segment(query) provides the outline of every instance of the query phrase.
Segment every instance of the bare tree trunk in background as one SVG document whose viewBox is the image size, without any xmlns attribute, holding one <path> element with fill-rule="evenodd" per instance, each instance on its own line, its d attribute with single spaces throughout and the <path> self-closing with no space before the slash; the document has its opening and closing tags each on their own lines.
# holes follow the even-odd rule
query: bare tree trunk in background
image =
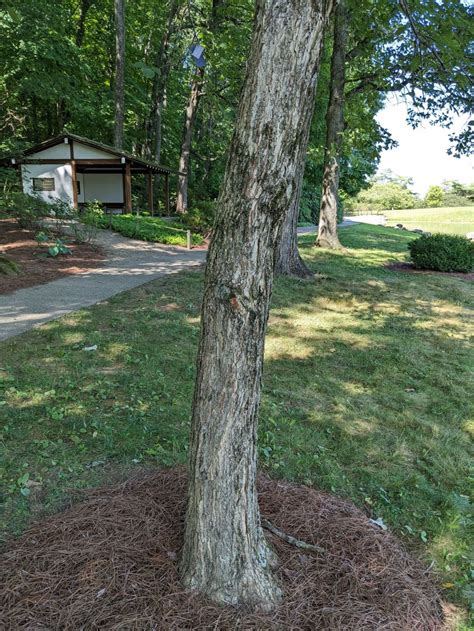
<svg viewBox="0 0 474 631">
<path fill-rule="evenodd" d="M 327 248 L 335 249 L 342 248 L 337 233 L 337 215 L 339 180 L 339 166 L 338 162 L 344 126 L 345 59 L 348 30 L 348 18 L 345 0 L 339 0 L 335 11 L 334 30 L 334 39 L 331 63 L 331 74 L 329 103 L 326 118 L 326 137 L 323 180 L 318 233 L 316 241 L 316 245 Z"/>
<path fill-rule="evenodd" d="M 176 213 L 183 213 L 187 212 L 188 206 L 188 176 L 192 138 L 199 102 L 202 94 L 202 89 L 204 73 L 204 69 L 198 68 L 192 83 L 189 101 L 185 113 L 185 119 L 183 129 L 183 135 L 179 163 L 178 169 L 181 174 L 178 178 L 176 209 Z"/>
<path fill-rule="evenodd" d="M 169 10 L 166 28 L 161 40 L 157 54 L 155 64 L 158 69 L 158 71 L 154 78 L 152 90 L 152 108 L 146 126 L 146 137 L 143 155 L 159 163 L 161 158 L 162 128 L 162 112 L 164 104 L 166 92 L 166 87 L 171 66 L 169 55 L 170 40 L 174 29 L 174 22 L 178 14 L 179 4 L 179 0 L 171 0 Z"/>
<path fill-rule="evenodd" d="M 305 151 L 311 119 L 326 12 L 325 3 L 311 0 L 257 0 L 253 41 L 223 185 L 219 200 L 213 239 L 209 250 L 202 310 L 202 322 L 192 420 L 189 482 L 185 537 L 181 566 L 183 583 L 189 588 L 200 592 L 217 602 L 269 609 L 279 600 L 281 593 L 270 568 L 275 560 L 263 535 L 256 492 L 257 430 L 265 334 L 272 288 L 275 250 L 287 210 L 300 178 L 301 156 Z"/>
<path fill-rule="evenodd" d="M 115 36 L 116 46 L 115 69 L 115 116 L 114 139 L 114 145 L 118 148 L 123 148 L 124 110 L 124 82 L 125 60 L 125 0 L 114 0 L 115 14 Z"/>
<path fill-rule="evenodd" d="M 192 85 L 184 122 L 181 150 L 178 169 L 183 175 L 178 176 L 176 211 L 178 213 L 185 213 L 188 209 L 189 166 L 193 131 L 204 82 L 204 69 L 200 68 L 196 72 Z M 225 5 L 225 0 L 213 0 L 209 19 L 208 28 L 211 33 L 215 31 L 218 25 L 219 10 Z"/>
<path fill-rule="evenodd" d="M 297 185 L 287 213 L 284 221 L 280 240 L 278 244 L 276 253 L 275 274 L 279 275 L 294 276 L 301 278 L 311 278 L 313 274 L 303 261 L 299 253 L 298 246 L 298 235 L 297 230 L 304 174 L 305 156 L 304 154 L 300 162 L 299 181 Z"/>
</svg>

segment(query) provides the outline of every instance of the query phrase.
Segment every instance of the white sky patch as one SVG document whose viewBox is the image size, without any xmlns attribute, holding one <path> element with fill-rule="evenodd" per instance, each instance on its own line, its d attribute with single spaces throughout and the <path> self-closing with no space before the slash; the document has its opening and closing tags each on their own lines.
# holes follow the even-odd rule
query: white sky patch
<svg viewBox="0 0 474 631">
<path fill-rule="evenodd" d="M 432 126 L 427 122 L 414 129 L 406 122 L 407 108 L 405 103 L 389 99 L 385 107 L 377 116 L 378 122 L 390 132 L 392 136 L 400 144 L 396 148 L 382 152 L 379 168 L 379 172 L 389 169 L 398 175 L 411 177 L 414 182 L 413 190 L 424 197 L 430 185 L 439 185 L 445 180 L 456 180 L 462 183 L 471 183 L 474 179 L 474 162 L 472 157 L 455 158 L 446 153 L 450 145 L 449 138 L 450 133 L 461 131 L 466 123 L 466 117 L 456 117 L 452 126 L 449 130 L 439 126 Z"/>
</svg>

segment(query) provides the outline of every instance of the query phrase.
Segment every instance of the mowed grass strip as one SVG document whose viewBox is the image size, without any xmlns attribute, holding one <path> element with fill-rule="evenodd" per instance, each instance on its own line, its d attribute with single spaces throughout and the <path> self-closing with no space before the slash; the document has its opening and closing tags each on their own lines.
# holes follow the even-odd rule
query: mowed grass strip
<svg viewBox="0 0 474 631">
<path fill-rule="evenodd" d="M 468 532 L 473 520 L 469 517 L 469 472 L 472 431 L 472 349 L 469 345 L 472 285 L 464 279 L 436 274 L 417 275 L 389 270 L 386 263 L 407 259 L 407 244 L 415 236 L 390 229 L 360 225 L 340 230 L 346 252 L 333 252 L 312 248 L 312 236 L 303 237 L 301 250 L 309 265 L 321 275 L 314 283 L 282 278 L 276 282 L 267 343 L 259 444 L 260 464 L 273 475 L 302 482 L 348 498 L 384 523 L 426 558 L 435 560 L 449 600 L 465 602 L 469 599 Z M 71 495 L 70 489 L 105 483 L 142 466 L 165 466 L 186 461 L 186 455 L 199 328 L 202 273 L 190 273 L 163 278 L 0 344 L 2 481 L 5 530 L 17 535 L 33 517 L 60 508 Z M 97 351 L 82 350 L 97 344 Z"/>
<path fill-rule="evenodd" d="M 474 206 L 469 207 L 448 207 L 382 211 L 386 217 L 388 226 L 393 226 L 399 223 L 410 229 L 419 228 L 434 233 L 441 233 L 456 234 L 464 236 L 469 232 L 474 232 Z"/>
</svg>

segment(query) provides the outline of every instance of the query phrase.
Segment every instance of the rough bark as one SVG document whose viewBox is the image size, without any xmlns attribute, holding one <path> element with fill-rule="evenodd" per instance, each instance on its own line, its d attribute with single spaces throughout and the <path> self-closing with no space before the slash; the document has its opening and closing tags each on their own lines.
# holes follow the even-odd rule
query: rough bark
<svg viewBox="0 0 474 631">
<path fill-rule="evenodd" d="M 315 245 L 333 249 L 342 248 L 337 233 L 337 217 L 339 178 L 339 158 L 342 135 L 344 128 L 344 99 L 345 77 L 345 62 L 348 28 L 347 9 L 345 0 L 339 0 L 336 7 L 334 23 L 334 39 L 331 63 L 331 74 L 329 103 L 326 118 L 326 136 L 322 190 L 318 233 Z"/>
<path fill-rule="evenodd" d="M 188 190 L 189 170 L 190 156 L 193 132 L 199 103 L 202 93 L 202 86 L 204 74 L 204 68 L 197 69 L 191 87 L 190 95 L 187 107 L 186 107 L 180 156 L 178 170 L 182 174 L 178 176 L 177 194 L 176 209 L 177 213 L 183 213 L 187 212 L 188 206 Z"/>
<path fill-rule="evenodd" d="M 265 334 L 273 279 L 275 248 L 287 210 L 300 176 L 300 157 L 306 146 L 314 96 L 320 50 L 327 6 L 310 0 L 257 0 L 254 34 L 246 77 L 219 203 L 213 238 L 208 255 L 202 311 L 202 322 L 191 430 L 189 486 L 185 538 L 181 566 L 183 582 L 190 589 L 197 590 L 217 602 L 269 609 L 279 600 L 281 593 L 272 572 L 273 555 L 262 532 L 255 484 L 257 463 L 256 442 Z"/>
<path fill-rule="evenodd" d="M 292 199 L 282 227 L 281 237 L 277 248 L 275 268 L 275 274 L 279 275 L 294 276 L 301 278 L 311 278 L 313 274 L 303 261 L 299 253 L 298 246 L 298 237 L 297 230 L 302 189 L 304 173 L 304 158 L 300 165 L 299 181 Z"/>
<path fill-rule="evenodd" d="M 115 116 L 114 139 L 114 145 L 121 149 L 123 145 L 124 111 L 124 82 L 125 60 L 125 0 L 115 0 L 114 4 L 115 12 L 115 41 L 116 45 L 115 64 Z"/>
</svg>

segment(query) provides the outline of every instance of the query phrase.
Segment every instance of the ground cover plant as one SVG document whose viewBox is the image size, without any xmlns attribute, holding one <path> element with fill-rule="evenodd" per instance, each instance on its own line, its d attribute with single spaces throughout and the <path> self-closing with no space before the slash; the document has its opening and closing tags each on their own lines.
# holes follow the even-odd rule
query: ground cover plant
<svg viewBox="0 0 474 631">
<path fill-rule="evenodd" d="M 151 217 L 128 214 L 114 216 L 106 216 L 94 219 L 95 223 L 98 227 L 111 229 L 127 237 L 170 245 L 175 245 L 186 247 L 187 240 L 186 229 L 177 223 L 168 222 L 156 217 Z M 201 235 L 193 233 L 192 238 L 193 245 L 201 245 L 205 242 Z"/>
<path fill-rule="evenodd" d="M 456 234 L 464 236 L 469 232 L 474 231 L 474 209 L 471 207 L 443 207 L 441 208 L 417 208 L 405 210 L 387 210 L 383 212 L 387 219 L 387 226 L 394 226 L 399 223 L 410 229 L 419 228 L 434 233 L 439 233 Z"/>
<path fill-rule="evenodd" d="M 461 279 L 436 275 L 411 276 L 388 269 L 385 263 L 407 260 L 407 245 L 416 235 L 361 225 L 341 231 L 341 240 L 349 252 L 331 252 L 313 248 L 314 235 L 302 238 L 302 253 L 308 266 L 324 275 L 315 283 L 280 278 L 275 287 L 267 345 L 259 450 L 261 466 L 273 476 L 301 482 L 353 500 L 361 508 L 382 522 L 425 558 L 434 560 L 448 600 L 466 603 L 469 598 L 467 546 L 469 525 L 468 474 L 472 409 L 468 398 L 471 356 L 468 340 L 472 285 Z M 202 287 L 202 274 L 192 273 L 159 280 L 57 321 L 0 345 L 2 460 L 1 484 L 5 500 L 4 527 L 16 535 L 40 512 L 58 510 L 71 495 L 69 488 L 94 485 L 127 475 L 142 466 L 185 463 Z M 82 350 L 97 344 L 97 351 Z"/>
</svg>

